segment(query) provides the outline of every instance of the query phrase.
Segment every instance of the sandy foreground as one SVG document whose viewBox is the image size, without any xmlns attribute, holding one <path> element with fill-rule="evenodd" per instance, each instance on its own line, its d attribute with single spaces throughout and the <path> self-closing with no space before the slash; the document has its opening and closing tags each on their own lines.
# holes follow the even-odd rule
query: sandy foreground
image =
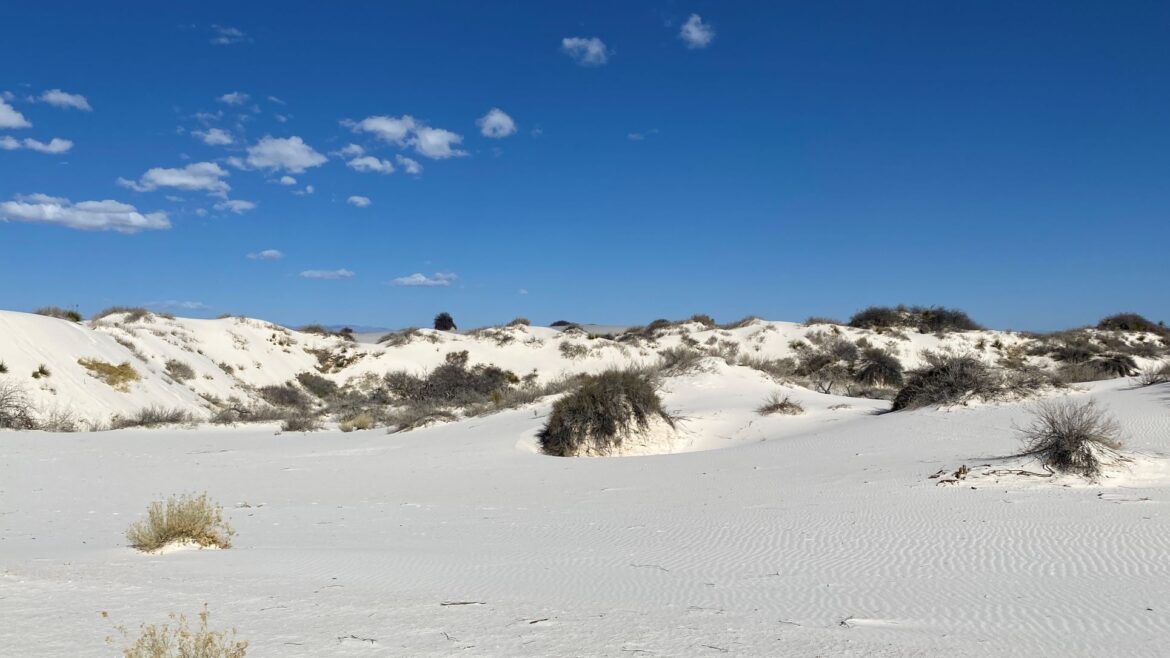
<svg viewBox="0 0 1170 658">
<path fill-rule="evenodd" d="M 873 415 L 858 399 L 847 409 L 812 401 L 807 416 L 761 419 L 752 412 L 764 388 L 728 384 L 726 372 L 672 379 L 663 398 L 687 418 L 688 453 L 636 457 L 572 459 L 541 456 L 534 445 L 549 403 L 393 436 L 381 431 L 277 435 L 273 427 L 146 430 L 71 434 L 0 432 L 0 645 L 9 656 L 116 656 L 123 644 L 107 645 L 114 623 L 133 628 L 209 604 L 214 628 L 236 627 L 254 656 L 702 656 L 713 655 L 876 656 L 1165 656 L 1170 625 L 1170 467 L 1170 390 L 1164 385 L 1135 390 L 1125 379 L 1081 387 L 1073 396 L 1092 395 L 1120 419 L 1135 463 L 1097 484 L 1071 479 L 986 474 L 986 470 L 1028 465 L 995 459 L 1019 448 L 1011 426 L 1027 421 L 1026 403 Z M 147 556 L 127 548 L 123 533 L 153 499 L 182 491 L 205 492 L 224 505 L 238 533 L 230 550 L 187 550 Z M 930 474 L 971 465 L 970 478 L 942 486 Z"/>
</svg>

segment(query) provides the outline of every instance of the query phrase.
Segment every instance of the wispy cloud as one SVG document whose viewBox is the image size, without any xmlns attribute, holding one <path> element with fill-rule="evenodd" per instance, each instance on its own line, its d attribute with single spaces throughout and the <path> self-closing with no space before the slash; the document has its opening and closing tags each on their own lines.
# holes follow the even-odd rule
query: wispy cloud
<svg viewBox="0 0 1170 658">
<path fill-rule="evenodd" d="M 59 154 L 67 152 L 73 147 L 73 142 L 69 140 L 60 138 L 53 138 L 47 143 L 41 142 L 37 140 L 29 138 L 21 140 L 6 135 L 0 137 L 0 150 L 11 150 L 26 149 L 48 154 Z"/>
<path fill-rule="evenodd" d="M 76 109 L 84 111 L 93 111 L 85 96 L 78 94 L 73 94 L 65 92 L 59 89 L 52 89 L 43 92 L 39 98 L 40 101 L 63 109 Z"/>
<path fill-rule="evenodd" d="M 229 105 L 238 106 L 243 105 L 249 101 L 250 97 L 247 93 L 237 91 L 225 94 L 217 98 L 218 101 Z"/>
<path fill-rule="evenodd" d="M 154 308 L 184 310 L 208 310 L 212 308 L 203 302 L 195 301 L 165 300 L 163 301 L 146 302 L 145 307 Z"/>
<path fill-rule="evenodd" d="M 658 129 L 654 128 L 643 132 L 630 132 L 627 136 L 630 141 L 643 141 L 650 136 L 655 135 L 659 132 Z"/>
<path fill-rule="evenodd" d="M 231 187 L 222 179 L 230 174 L 217 164 L 210 162 L 192 163 L 182 168 L 153 168 L 144 173 L 137 182 L 120 177 L 116 182 L 121 186 L 141 192 L 150 191 L 161 188 L 173 188 L 191 191 L 202 191 L 215 196 L 225 196 Z"/>
<path fill-rule="evenodd" d="M 215 45 L 232 45 L 244 42 L 250 40 L 245 32 L 235 27 L 214 24 L 211 26 L 213 34 L 209 41 Z"/>
<path fill-rule="evenodd" d="M 562 39 L 561 50 L 581 66 L 600 66 L 606 64 L 610 56 L 610 52 L 604 42 L 598 38 L 571 37 Z"/>
<path fill-rule="evenodd" d="M 480 127 L 481 134 L 487 137 L 497 139 L 506 137 L 516 133 L 517 127 L 513 119 L 501 109 L 497 108 L 492 108 L 486 115 L 477 120 L 476 124 Z"/>
<path fill-rule="evenodd" d="M 232 144 L 234 140 L 233 136 L 226 130 L 219 128 L 211 128 L 205 131 L 195 130 L 191 134 L 206 144 L 213 146 L 223 146 Z"/>
<path fill-rule="evenodd" d="M 415 273 L 411 275 L 397 278 L 390 281 L 389 284 L 398 287 L 445 287 L 449 286 L 458 279 L 456 274 L 449 272 L 438 272 L 429 277 L 421 273 Z"/>
<path fill-rule="evenodd" d="M 691 14 L 687 21 L 681 26 L 678 37 L 691 49 L 699 49 L 707 47 L 715 37 L 715 30 L 709 25 L 704 23 L 698 14 Z"/>
<path fill-rule="evenodd" d="M 17 195 L 14 200 L 0 203 L 0 220 L 55 224 L 81 230 L 107 230 L 125 233 L 135 233 L 142 230 L 168 229 L 171 225 L 165 212 L 141 213 L 134 206 L 111 200 L 85 201 L 74 204 L 69 199 L 41 194 Z"/>
<path fill-rule="evenodd" d="M 309 279 L 322 280 L 335 280 L 352 278 L 356 274 L 348 269 L 339 269 L 335 270 L 307 270 L 300 273 L 301 277 Z"/>
<path fill-rule="evenodd" d="M 413 175 L 421 174 L 423 168 L 420 163 L 408 157 L 400 155 L 396 155 L 396 160 L 399 165 L 407 173 Z"/>
<path fill-rule="evenodd" d="M 284 258 L 284 253 L 276 249 L 267 249 L 259 252 L 249 253 L 247 256 L 248 259 L 270 261 L 279 260 Z"/>
<path fill-rule="evenodd" d="M 255 208 L 257 204 L 253 202 L 244 200 L 226 200 L 215 204 L 214 209 L 223 211 L 226 210 L 238 214 L 242 214 Z"/>
<path fill-rule="evenodd" d="M 346 200 L 348 204 L 361 208 L 365 208 L 370 206 L 372 202 L 369 198 L 362 196 L 355 195 L 350 197 Z"/>
</svg>

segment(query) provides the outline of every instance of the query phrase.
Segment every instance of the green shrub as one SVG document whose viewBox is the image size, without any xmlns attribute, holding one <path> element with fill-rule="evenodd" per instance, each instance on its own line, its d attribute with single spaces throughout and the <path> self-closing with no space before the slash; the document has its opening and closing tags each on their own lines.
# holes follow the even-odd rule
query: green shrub
<svg viewBox="0 0 1170 658">
<path fill-rule="evenodd" d="M 93 376 L 103 381 L 108 385 L 121 392 L 127 392 L 131 384 L 142 379 L 128 361 L 115 365 L 95 359 L 83 358 L 78 360 L 78 364 L 87 370 Z"/>
<path fill-rule="evenodd" d="M 149 310 L 139 307 L 114 306 L 105 309 L 91 317 L 91 321 L 97 321 L 114 314 L 126 314 L 125 322 L 132 323 L 153 318 L 153 315 Z"/>
<path fill-rule="evenodd" d="M 337 395 L 339 391 L 338 385 L 334 382 L 318 374 L 310 372 L 303 372 L 296 375 L 296 379 L 304 388 L 317 397 L 323 399 L 329 399 Z"/>
<path fill-rule="evenodd" d="M 47 378 L 52 374 L 45 364 L 39 364 L 37 369 L 33 371 L 31 375 L 33 379 Z"/>
<path fill-rule="evenodd" d="M 652 380 L 644 371 L 630 370 L 610 370 L 597 375 L 585 377 L 579 389 L 556 402 L 545 426 L 538 435 L 542 450 L 547 454 L 557 456 L 573 456 L 589 450 L 604 454 L 620 448 L 625 435 L 632 431 L 649 429 L 652 420 L 658 418 L 673 426 L 673 418 L 664 410 Z"/>
<path fill-rule="evenodd" d="M 83 319 L 80 313 L 74 310 L 53 306 L 48 306 L 34 310 L 35 314 L 61 319 L 71 322 L 78 323 Z"/>
<path fill-rule="evenodd" d="M 1121 313 L 1108 316 L 1099 321 L 1097 328 L 1103 330 L 1127 332 L 1144 332 L 1161 333 L 1165 330 L 1165 326 L 1162 322 L 1155 323 L 1136 313 Z"/>
</svg>

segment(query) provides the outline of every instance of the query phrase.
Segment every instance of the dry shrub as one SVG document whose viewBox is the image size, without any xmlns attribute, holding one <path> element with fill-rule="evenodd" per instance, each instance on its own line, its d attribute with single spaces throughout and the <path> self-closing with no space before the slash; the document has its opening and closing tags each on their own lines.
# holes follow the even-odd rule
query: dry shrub
<svg viewBox="0 0 1170 658">
<path fill-rule="evenodd" d="M 1036 405 L 1033 411 L 1034 417 L 1030 425 L 1017 429 L 1024 446 L 1021 456 L 1036 456 L 1051 470 L 1094 478 L 1100 474 L 1103 465 L 1124 460 L 1117 451 L 1121 448 L 1119 424 L 1092 399 L 1080 403 L 1065 399 L 1045 401 Z"/>
<path fill-rule="evenodd" d="M 738 365 L 755 369 L 778 379 L 784 379 L 792 377 L 796 373 L 797 367 L 797 362 L 791 358 L 768 359 L 763 357 L 744 355 L 739 358 Z"/>
<path fill-rule="evenodd" d="M 37 427 L 32 405 L 23 386 L 14 382 L 0 381 L 0 429 L 31 430 Z"/>
<path fill-rule="evenodd" d="M 975 356 L 932 353 L 925 353 L 926 366 L 909 372 L 905 384 L 895 397 L 892 407 L 894 411 L 928 406 L 959 403 L 970 397 L 975 397 L 987 400 L 995 398 L 1004 392 L 1004 381 L 1001 375 Z"/>
<path fill-rule="evenodd" d="M 310 401 L 304 393 L 290 383 L 279 385 L 272 385 L 260 387 L 257 392 L 264 401 L 275 406 L 290 408 L 300 410 L 307 410 L 311 405 Z"/>
<path fill-rule="evenodd" d="M 508 322 L 506 326 L 512 327 L 515 326 L 530 326 L 531 324 L 528 318 L 522 317 L 518 317 Z"/>
<path fill-rule="evenodd" d="M 1096 328 L 1104 330 L 1127 332 L 1143 332 L 1162 333 L 1167 329 L 1162 323 L 1156 323 L 1137 313 L 1120 313 L 1102 318 Z"/>
<path fill-rule="evenodd" d="M 1170 360 L 1145 368 L 1140 375 L 1138 382 L 1140 386 L 1149 386 L 1170 383 Z"/>
<path fill-rule="evenodd" d="M 47 306 L 35 310 L 34 313 L 40 315 L 65 320 L 70 322 L 79 323 L 83 319 L 80 313 L 74 310 L 53 306 Z"/>
<path fill-rule="evenodd" d="M 294 414 L 284 418 L 280 429 L 285 432 L 307 432 L 319 430 L 321 428 L 321 424 L 318 418 L 304 414 Z"/>
<path fill-rule="evenodd" d="M 138 637 L 123 652 L 124 658 L 244 658 L 249 645 L 248 641 L 238 641 L 235 629 L 227 632 L 211 630 L 208 625 L 210 615 L 206 608 L 199 615 L 199 625 L 193 629 L 184 615 L 170 614 L 169 622 L 161 624 L 145 624 L 140 627 Z M 118 631 L 128 640 L 130 635 L 127 630 L 119 627 Z"/>
<path fill-rule="evenodd" d="M 851 317 L 848 324 L 852 327 L 875 330 L 898 328 L 913 328 L 922 333 L 939 333 L 951 331 L 966 331 L 979 330 L 984 327 L 973 321 L 964 311 L 942 307 L 929 307 L 900 305 L 896 307 L 871 306 L 858 312 Z"/>
<path fill-rule="evenodd" d="M 424 403 L 417 403 L 389 411 L 386 415 L 387 424 L 392 428 L 387 433 L 404 432 L 423 427 L 433 423 L 453 421 L 457 419 L 456 414 L 444 408 Z"/>
<path fill-rule="evenodd" d="M 687 321 L 688 322 L 701 324 L 708 329 L 716 328 L 717 324 L 711 315 L 698 313 L 691 316 Z"/>
<path fill-rule="evenodd" d="M 1072 383 L 1098 381 L 1131 376 L 1137 373 L 1137 366 L 1135 360 L 1128 355 L 1109 353 L 1080 363 L 1067 363 L 1061 366 L 1058 371 L 1058 376 L 1063 382 Z"/>
<path fill-rule="evenodd" d="M 147 552 L 156 551 L 174 542 L 192 542 L 202 547 L 231 548 L 230 538 L 236 533 L 223 518 L 221 506 L 210 501 L 205 493 L 198 496 L 191 494 L 172 495 L 165 501 L 155 501 L 150 504 L 146 518 L 131 525 L 126 534 L 132 548 Z"/>
<path fill-rule="evenodd" d="M 309 372 L 303 372 L 296 375 L 296 379 L 304 388 L 317 397 L 323 399 L 329 399 L 337 395 L 339 391 L 339 387 L 335 382 L 315 373 Z"/>
<path fill-rule="evenodd" d="M 804 407 L 798 402 L 792 399 L 787 395 L 782 396 L 778 393 L 772 393 L 761 406 L 757 408 L 757 412 L 761 415 L 783 414 L 784 415 L 798 415 L 804 413 Z"/>
<path fill-rule="evenodd" d="M 902 364 L 896 357 L 881 349 L 870 347 L 863 350 L 853 376 L 857 382 L 867 386 L 884 387 L 896 387 L 902 385 L 904 377 Z"/>
<path fill-rule="evenodd" d="M 343 432 L 351 432 L 355 430 L 367 430 L 373 428 L 375 424 L 375 419 L 370 415 L 366 414 L 362 414 L 352 418 L 344 420 L 339 424 L 339 429 Z"/>
<path fill-rule="evenodd" d="M 92 316 L 91 321 L 97 321 L 114 314 L 126 314 L 125 322 L 132 323 L 144 320 L 149 320 L 153 318 L 153 314 L 145 308 L 139 307 L 114 306 L 105 309 Z"/>
<path fill-rule="evenodd" d="M 194 370 L 187 364 L 177 360 L 171 359 L 166 362 L 165 367 L 165 372 L 173 379 L 180 382 L 185 382 L 195 378 Z"/>
<path fill-rule="evenodd" d="M 702 362 L 706 355 L 701 352 L 687 347 L 679 346 L 658 351 L 660 359 L 657 367 L 664 374 L 670 376 L 690 374 L 699 370 Z"/>
<path fill-rule="evenodd" d="M 567 341 L 559 343 L 558 349 L 563 357 L 569 359 L 576 359 L 581 358 L 587 355 L 589 350 L 587 346 Z"/>
<path fill-rule="evenodd" d="M 101 380 L 116 390 L 126 393 L 133 382 L 140 380 L 140 377 L 128 361 L 115 365 L 95 359 L 83 358 L 78 360 L 79 365 L 88 370 L 92 376 Z"/>
<path fill-rule="evenodd" d="M 171 424 L 185 424 L 197 422 L 195 417 L 187 411 L 177 408 L 167 408 L 153 405 L 142 409 L 129 416 L 115 416 L 110 423 L 111 429 L 123 429 L 133 427 L 153 427 Z"/>
<path fill-rule="evenodd" d="M 647 372 L 639 370 L 609 370 L 596 375 L 585 377 L 579 389 L 556 402 L 545 426 L 538 435 L 542 449 L 546 454 L 557 456 L 569 456 L 581 454 L 586 447 L 603 454 L 621 447 L 623 436 L 634 430 L 648 430 L 652 420 L 658 417 L 673 427 L 674 419 L 664 410 L 653 379 Z"/>
</svg>

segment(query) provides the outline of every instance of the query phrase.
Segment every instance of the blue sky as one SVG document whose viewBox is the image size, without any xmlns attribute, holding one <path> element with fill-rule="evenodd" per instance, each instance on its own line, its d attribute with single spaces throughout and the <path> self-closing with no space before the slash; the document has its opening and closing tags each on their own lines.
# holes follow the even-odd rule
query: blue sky
<svg viewBox="0 0 1170 658">
<path fill-rule="evenodd" d="M 239 313 L 295 325 L 316 322 L 390 326 L 425 325 L 443 309 L 465 327 L 529 317 L 626 324 L 706 312 L 723 321 L 753 313 L 775 319 L 847 315 L 868 304 L 937 304 L 960 307 L 994 327 L 1048 329 L 1087 323 L 1122 309 L 1170 320 L 1170 50 L 1170 5 L 1165 3 L 713 2 L 417 2 L 19 3 L 5 7 L 7 61 L 0 74 L 0 308 L 25 310 L 53 303 L 90 313 L 113 304 L 146 304 L 192 317 Z"/>
</svg>

